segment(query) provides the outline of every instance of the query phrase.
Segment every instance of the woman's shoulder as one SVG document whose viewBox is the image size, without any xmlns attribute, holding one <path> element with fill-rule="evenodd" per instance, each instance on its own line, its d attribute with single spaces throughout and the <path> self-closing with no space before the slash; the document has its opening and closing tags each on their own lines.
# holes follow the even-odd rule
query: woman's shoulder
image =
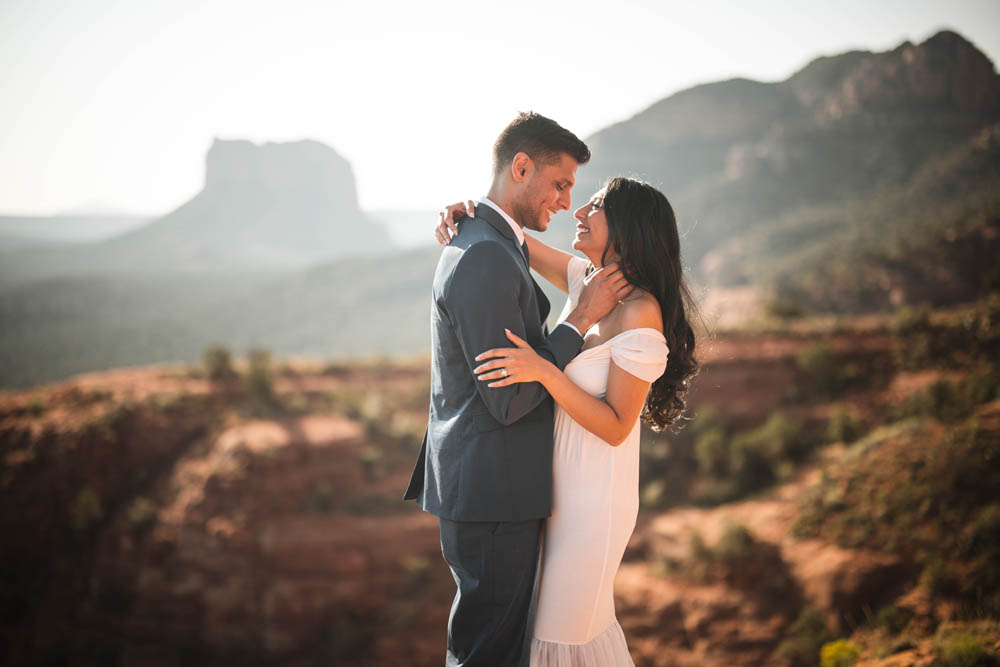
<svg viewBox="0 0 1000 667">
<path fill-rule="evenodd" d="M 662 334 L 663 326 L 661 308 L 653 295 L 636 288 L 621 304 L 620 328 L 622 332 L 637 329 L 654 329 Z"/>
</svg>

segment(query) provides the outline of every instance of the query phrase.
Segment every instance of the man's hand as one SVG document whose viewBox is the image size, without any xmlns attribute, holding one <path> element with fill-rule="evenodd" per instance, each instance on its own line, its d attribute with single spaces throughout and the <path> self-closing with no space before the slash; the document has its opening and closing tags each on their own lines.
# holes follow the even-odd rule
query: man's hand
<svg viewBox="0 0 1000 667">
<path fill-rule="evenodd" d="M 623 274 L 617 264 L 610 264 L 588 275 L 584 282 L 584 287 L 580 295 L 577 305 L 565 321 L 576 327 L 582 335 L 607 314 L 623 299 L 631 292 L 632 286 L 627 283 Z"/>
</svg>

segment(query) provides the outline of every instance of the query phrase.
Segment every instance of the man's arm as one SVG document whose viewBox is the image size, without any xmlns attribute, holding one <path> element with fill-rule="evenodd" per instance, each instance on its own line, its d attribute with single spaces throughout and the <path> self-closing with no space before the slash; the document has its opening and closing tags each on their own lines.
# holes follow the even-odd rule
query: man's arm
<svg viewBox="0 0 1000 667">
<path fill-rule="evenodd" d="M 472 245 L 464 252 L 443 295 L 445 308 L 454 327 L 471 376 L 474 368 L 479 365 L 474 358 L 487 349 L 509 345 L 503 329 L 509 329 L 522 338 L 526 338 L 526 324 L 519 305 L 518 293 L 521 283 L 521 274 L 514 258 L 498 243 L 483 242 Z M 530 412 L 549 396 L 538 382 L 520 383 L 506 387 L 490 388 L 477 380 L 477 390 L 492 416 L 503 424 L 514 423 Z M 555 328 L 543 345 L 535 348 L 536 352 L 561 369 L 578 353 L 583 340 L 571 327 L 560 326 Z"/>
</svg>

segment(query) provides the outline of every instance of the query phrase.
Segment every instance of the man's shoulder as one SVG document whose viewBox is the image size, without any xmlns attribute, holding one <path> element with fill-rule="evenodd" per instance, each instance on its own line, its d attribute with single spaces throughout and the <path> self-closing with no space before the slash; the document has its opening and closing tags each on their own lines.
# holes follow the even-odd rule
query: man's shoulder
<svg viewBox="0 0 1000 667">
<path fill-rule="evenodd" d="M 480 218 L 472 218 L 462 222 L 459 232 L 446 249 L 451 250 L 454 255 L 452 259 L 456 264 L 477 261 L 489 261 L 493 259 L 513 262 L 516 257 L 514 244 L 500 233 L 487 221 Z"/>
<path fill-rule="evenodd" d="M 506 240 L 504 236 L 487 220 L 479 216 L 471 218 L 467 218 L 461 221 L 459 227 L 459 232 L 454 241 L 460 244 L 472 245 L 479 242 L 491 240 L 501 242 Z"/>
</svg>

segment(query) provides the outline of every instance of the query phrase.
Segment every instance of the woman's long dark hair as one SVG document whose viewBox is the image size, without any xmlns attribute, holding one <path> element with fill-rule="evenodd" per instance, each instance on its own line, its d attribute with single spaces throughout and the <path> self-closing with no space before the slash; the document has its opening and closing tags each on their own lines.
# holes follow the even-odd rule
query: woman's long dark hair
<svg viewBox="0 0 1000 667">
<path fill-rule="evenodd" d="M 652 185 L 633 179 L 617 177 L 608 181 L 603 199 L 603 204 L 608 226 L 609 239 L 602 256 L 602 264 L 606 264 L 610 251 L 617 251 L 622 272 L 629 283 L 654 295 L 660 307 L 669 355 L 665 373 L 653 383 L 642 413 L 642 420 L 658 432 L 672 425 L 683 415 L 691 379 L 698 373 L 699 365 L 694 356 L 695 336 L 685 311 L 694 312 L 694 303 L 685 280 L 681 262 L 678 230 L 674 212 L 666 197 Z"/>
</svg>

